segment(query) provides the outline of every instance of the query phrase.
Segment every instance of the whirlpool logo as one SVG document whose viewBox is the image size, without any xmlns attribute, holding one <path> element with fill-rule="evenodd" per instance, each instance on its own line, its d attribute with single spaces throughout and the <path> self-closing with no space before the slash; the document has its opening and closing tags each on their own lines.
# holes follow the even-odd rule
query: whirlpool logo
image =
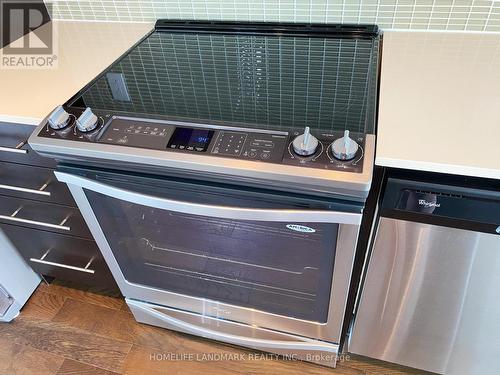
<svg viewBox="0 0 500 375">
<path fill-rule="evenodd" d="M 441 207 L 441 204 L 436 202 L 431 202 L 427 201 L 424 199 L 419 199 L 418 202 L 419 205 L 428 208 L 437 208 Z"/>
<path fill-rule="evenodd" d="M 287 224 L 286 227 L 291 230 L 298 232 L 305 233 L 312 233 L 316 232 L 316 230 L 312 228 L 306 226 L 295 224 Z"/>
</svg>

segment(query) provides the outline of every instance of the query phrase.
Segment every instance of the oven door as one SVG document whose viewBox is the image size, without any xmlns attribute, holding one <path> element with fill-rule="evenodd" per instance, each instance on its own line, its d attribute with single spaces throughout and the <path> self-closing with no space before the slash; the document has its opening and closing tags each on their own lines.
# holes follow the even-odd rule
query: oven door
<svg viewBox="0 0 500 375">
<path fill-rule="evenodd" d="M 58 180 L 67 183 L 124 296 L 128 298 L 231 321 L 332 342 L 339 342 L 361 216 L 359 204 L 292 197 L 252 189 L 246 190 L 213 184 L 104 172 L 73 172 L 55 172 Z"/>
</svg>

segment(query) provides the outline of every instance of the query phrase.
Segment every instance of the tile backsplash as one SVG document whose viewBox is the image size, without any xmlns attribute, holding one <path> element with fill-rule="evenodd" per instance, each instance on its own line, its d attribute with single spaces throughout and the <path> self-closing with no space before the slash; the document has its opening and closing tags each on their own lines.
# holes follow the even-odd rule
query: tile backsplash
<svg viewBox="0 0 500 375">
<path fill-rule="evenodd" d="M 129 21 L 153 21 L 159 18 L 182 19 L 266 21 L 337 23 L 375 23 L 384 29 L 457 30 L 478 31 L 500 31 L 500 0 L 315 0 L 247 0 L 167 0 L 161 1 L 129 0 L 102 0 L 84 1 L 71 0 L 67 1 L 53 1 L 53 19 Z"/>
</svg>

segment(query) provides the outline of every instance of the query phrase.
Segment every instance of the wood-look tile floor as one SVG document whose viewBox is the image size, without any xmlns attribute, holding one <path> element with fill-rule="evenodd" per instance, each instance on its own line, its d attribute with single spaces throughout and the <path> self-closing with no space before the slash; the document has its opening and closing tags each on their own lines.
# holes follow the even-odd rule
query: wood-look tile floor
<svg viewBox="0 0 500 375">
<path fill-rule="evenodd" d="M 17 318 L 12 323 L 0 324 L 0 374 L 66 375 L 87 374 L 105 375 L 120 374 L 154 375 L 161 374 L 201 374 L 205 375 L 248 374 L 343 374 L 405 374 L 418 372 L 379 362 L 353 357 L 338 364 L 335 370 L 304 362 L 255 358 L 261 353 L 163 329 L 137 323 L 122 299 L 72 288 L 55 282 L 49 285 L 41 284 Z M 227 360 L 207 360 L 209 355 L 213 357 L 224 355 Z M 164 359 L 169 355 L 178 355 L 178 360 Z M 180 360 L 182 354 L 187 360 Z"/>
</svg>

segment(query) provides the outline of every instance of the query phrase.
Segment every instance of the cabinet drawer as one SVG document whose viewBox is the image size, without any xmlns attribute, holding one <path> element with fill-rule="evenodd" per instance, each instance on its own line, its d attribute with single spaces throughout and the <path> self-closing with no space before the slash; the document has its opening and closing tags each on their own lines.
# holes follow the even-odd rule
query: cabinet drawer
<svg viewBox="0 0 500 375">
<path fill-rule="evenodd" d="M 2 162 L 0 160 L 0 194 L 5 195 L 42 201 L 76 206 L 70 192 L 66 185 L 57 181 L 52 169 Z"/>
<path fill-rule="evenodd" d="M 29 264 L 37 273 L 69 281 L 108 288 L 117 288 L 116 284 L 95 242 L 90 240 L 11 225 L 2 224 L 2 230 Z"/>
<path fill-rule="evenodd" d="M 74 207 L 51 204 L 29 200 L 4 196 L 0 196 L 0 222 L 8 224 L 23 226 L 43 230 L 92 239 L 92 236 L 85 222 L 78 209 Z"/>
<path fill-rule="evenodd" d="M 42 166 L 51 168 L 55 168 L 56 164 L 55 160 L 50 158 L 46 158 L 39 155 L 28 145 L 27 141 L 32 132 L 35 130 L 35 126 L 6 123 L 0 123 L 0 161 L 12 162 L 22 164 Z"/>
</svg>

